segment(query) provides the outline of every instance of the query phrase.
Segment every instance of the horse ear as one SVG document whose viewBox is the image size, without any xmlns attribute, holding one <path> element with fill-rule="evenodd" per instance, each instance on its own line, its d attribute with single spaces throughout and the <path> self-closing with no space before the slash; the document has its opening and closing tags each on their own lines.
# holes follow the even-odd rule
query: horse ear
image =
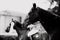
<svg viewBox="0 0 60 40">
<path fill-rule="evenodd" d="M 33 7 L 36 8 L 36 3 L 33 3 Z"/>
</svg>

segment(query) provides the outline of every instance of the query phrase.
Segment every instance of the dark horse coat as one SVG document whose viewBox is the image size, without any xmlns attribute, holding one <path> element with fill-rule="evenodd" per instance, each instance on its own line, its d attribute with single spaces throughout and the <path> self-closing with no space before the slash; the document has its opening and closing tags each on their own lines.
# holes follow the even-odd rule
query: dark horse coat
<svg viewBox="0 0 60 40">
<path fill-rule="evenodd" d="M 25 25 L 26 23 L 25 27 L 30 24 L 32 24 L 37 21 L 40 21 L 43 26 L 48 33 L 48 34 L 53 35 L 51 40 L 59 40 L 60 39 L 59 35 L 60 37 L 60 30 L 59 32 L 60 28 L 60 16 L 59 15 L 52 12 L 49 12 L 38 7 L 37 7 L 35 11 L 33 11 L 29 12 L 28 16 L 29 14 L 29 18 L 24 21 L 26 22 Z"/>
</svg>

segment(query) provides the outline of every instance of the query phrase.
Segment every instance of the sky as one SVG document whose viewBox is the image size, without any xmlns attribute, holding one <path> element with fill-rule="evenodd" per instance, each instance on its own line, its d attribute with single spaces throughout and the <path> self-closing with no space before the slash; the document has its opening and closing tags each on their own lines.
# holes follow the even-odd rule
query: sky
<svg viewBox="0 0 60 40">
<path fill-rule="evenodd" d="M 49 1 L 47 0 L 0 0 L 0 11 L 9 10 L 17 12 L 25 13 L 25 14 L 29 12 L 33 5 L 33 3 L 36 3 L 37 6 L 42 8 L 46 10 L 47 10 L 50 5 Z"/>
</svg>

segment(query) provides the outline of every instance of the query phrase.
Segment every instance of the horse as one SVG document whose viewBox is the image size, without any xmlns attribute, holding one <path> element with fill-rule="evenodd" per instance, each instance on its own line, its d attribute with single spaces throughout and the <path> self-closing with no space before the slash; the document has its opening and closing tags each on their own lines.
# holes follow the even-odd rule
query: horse
<svg viewBox="0 0 60 40">
<path fill-rule="evenodd" d="M 18 40 L 29 40 L 31 39 L 27 36 L 28 30 L 27 29 L 22 27 L 23 24 L 20 23 L 16 21 L 15 20 L 13 28 L 15 29 L 18 35 Z"/>
<path fill-rule="evenodd" d="M 22 24 L 15 20 L 12 20 L 12 21 L 9 25 L 5 31 L 8 33 L 10 30 L 11 26 L 13 26 L 13 29 L 16 30 L 17 34 L 18 34 L 17 39 L 18 40 L 29 40 L 31 39 L 27 36 L 28 30 L 27 29 L 22 27 L 23 24 Z"/>
<path fill-rule="evenodd" d="M 59 29 L 60 25 L 60 15 L 59 15 L 55 13 L 60 13 L 58 12 L 54 13 L 56 12 L 51 12 L 43 9 L 39 7 L 37 7 L 36 10 L 32 11 L 31 11 L 28 13 L 29 17 L 29 18 L 25 20 L 25 27 L 26 27 L 31 24 L 35 23 L 36 21 L 40 21 L 43 26 L 49 35 L 51 35 L 51 40 L 55 40 L 60 39 L 60 37 L 56 37 L 60 35 L 60 30 L 59 32 L 60 28 Z"/>
</svg>

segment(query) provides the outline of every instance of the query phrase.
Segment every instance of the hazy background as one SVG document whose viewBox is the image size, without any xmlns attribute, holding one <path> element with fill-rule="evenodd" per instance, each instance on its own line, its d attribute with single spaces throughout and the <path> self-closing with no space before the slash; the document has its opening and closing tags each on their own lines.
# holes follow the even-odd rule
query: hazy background
<svg viewBox="0 0 60 40">
<path fill-rule="evenodd" d="M 19 12 L 25 13 L 25 14 L 29 12 L 31 8 L 33 3 L 34 3 L 38 4 L 36 5 L 42 8 L 47 10 L 50 5 L 49 1 L 47 0 L 0 0 L 0 11 L 7 10 L 9 10 Z"/>
</svg>

